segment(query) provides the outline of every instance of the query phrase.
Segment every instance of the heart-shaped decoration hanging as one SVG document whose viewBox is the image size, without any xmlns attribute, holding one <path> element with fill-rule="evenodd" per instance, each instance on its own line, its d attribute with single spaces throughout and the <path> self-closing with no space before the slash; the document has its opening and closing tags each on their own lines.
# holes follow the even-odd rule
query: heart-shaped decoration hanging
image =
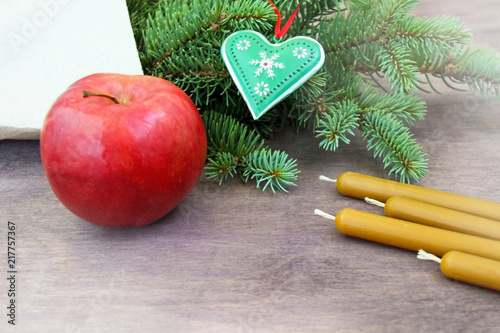
<svg viewBox="0 0 500 333">
<path fill-rule="evenodd" d="M 312 38 L 303 36 L 295 37 L 280 43 L 272 44 L 260 33 L 248 29 L 231 34 L 223 43 L 221 50 L 222 57 L 234 81 L 252 113 L 254 120 L 258 118 L 297 89 L 321 68 L 324 62 L 325 56 L 322 45 Z"/>
</svg>

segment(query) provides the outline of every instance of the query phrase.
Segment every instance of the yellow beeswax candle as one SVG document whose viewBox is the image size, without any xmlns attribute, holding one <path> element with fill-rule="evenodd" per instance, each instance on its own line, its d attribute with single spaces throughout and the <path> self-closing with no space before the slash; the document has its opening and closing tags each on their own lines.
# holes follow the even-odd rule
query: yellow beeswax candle
<svg viewBox="0 0 500 333">
<path fill-rule="evenodd" d="M 452 251 L 448 252 L 440 259 L 437 257 L 420 250 L 418 256 L 421 259 L 432 260 L 440 263 L 440 268 L 443 274 L 449 278 L 452 279 L 483 287 L 500 291 L 500 261 L 490 259 L 457 251 Z"/>
<path fill-rule="evenodd" d="M 438 206 L 426 203 L 421 201 L 403 197 L 391 197 L 386 202 L 384 206 L 384 211 L 387 216 L 440 228 L 492 239 L 500 240 L 500 222 Z"/>
<path fill-rule="evenodd" d="M 456 250 L 496 260 L 500 260 L 500 241 L 469 235 L 410 222 L 347 208 L 340 211 L 334 219 L 336 227 L 343 234 L 397 247 L 414 251 L 421 249 L 434 254 L 441 256 L 450 251 Z M 323 212 L 316 210 L 315 214 L 327 217 Z"/>
<path fill-rule="evenodd" d="M 340 175 L 336 182 L 337 189 L 341 194 L 352 197 L 362 199 L 368 197 L 385 203 L 390 197 L 397 196 L 406 197 L 448 208 L 497 221 L 500 221 L 500 203 L 493 202 L 427 188 L 383 179 L 350 172 L 347 172 Z"/>
</svg>

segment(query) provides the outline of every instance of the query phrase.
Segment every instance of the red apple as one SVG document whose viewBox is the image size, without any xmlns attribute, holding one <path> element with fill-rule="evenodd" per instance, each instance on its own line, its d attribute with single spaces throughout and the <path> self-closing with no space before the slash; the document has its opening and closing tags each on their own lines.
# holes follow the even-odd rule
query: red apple
<svg viewBox="0 0 500 333">
<path fill-rule="evenodd" d="M 40 143 L 42 163 L 49 182 L 55 194 L 62 204 L 77 216 L 91 223 L 108 227 L 133 227 L 147 225 L 164 217 L 186 197 L 198 180 L 204 167 L 207 149 L 207 141 L 203 122 L 195 105 L 185 92 L 175 85 L 161 78 L 142 75 L 102 74 L 86 76 L 75 83 L 57 99 L 47 115 L 41 131 Z"/>
</svg>

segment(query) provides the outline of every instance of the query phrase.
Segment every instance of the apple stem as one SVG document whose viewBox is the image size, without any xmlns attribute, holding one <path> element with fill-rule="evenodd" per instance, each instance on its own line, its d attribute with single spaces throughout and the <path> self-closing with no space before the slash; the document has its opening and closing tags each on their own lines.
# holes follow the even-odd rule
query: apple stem
<svg viewBox="0 0 500 333">
<path fill-rule="evenodd" d="M 119 100 L 115 97 L 113 95 L 103 94 L 96 93 L 84 90 L 83 91 L 82 90 L 84 98 L 92 96 L 104 97 L 107 98 L 116 104 L 121 104 Z"/>
</svg>

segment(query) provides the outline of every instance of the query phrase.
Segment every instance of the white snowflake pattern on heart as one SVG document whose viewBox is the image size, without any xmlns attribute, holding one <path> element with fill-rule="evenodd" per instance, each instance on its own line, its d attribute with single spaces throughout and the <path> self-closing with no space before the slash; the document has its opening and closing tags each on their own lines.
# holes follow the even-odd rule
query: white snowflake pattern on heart
<svg viewBox="0 0 500 333">
<path fill-rule="evenodd" d="M 225 39 L 221 46 L 221 55 L 237 88 L 244 99 L 254 119 L 258 119 L 275 105 L 279 103 L 299 87 L 313 75 L 323 66 L 325 56 L 323 48 L 319 42 L 307 36 L 296 36 L 285 41 L 272 43 L 268 38 L 260 33 L 250 30 L 235 31 Z"/>
<path fill-rule="evenodd" d="M 250 49 L 251 44 L 248 40 L 244 39 L 246 40 L 241 40 L 236 44 L 237 49 L 241 51 L 248 50 L 249 47 Z"/>
<path fill-rule="evenodd" d="M 257 83 L 256 87 L 254 88 L 257 95 L 261 96 L 265 95 L 266 97 L 269 93 L 270 89 L 269 90 L 269 85 L 264 82 L 260 82 L 262 83 Z"/>
<path fill-rule="evenodd" d="M 259 67 L 255 72 L 255 76 L 260 76 L 265 69 L 267 76 L 272 79 L 275 75 L 273 68 L 276 68 L 281 69 L 285 68 L 284 64 L 279 62 L 276 62 L 276 59 L 279 58 L 279 54 L 277 53 L 272 56 L 273 57 L 268 58 L 266 52 L 260 52 L 259 55 L 262 59 L 254 59 L 250 61 L 251 66 L 252 65 L 258 65 Z"/>
<path fill-rule="evenodd" d="M 302 47 L 296 47 L 293 51 L 293 55 L 299 59 L 304 58 L 308 55 L 308 50 Z"/>
</svg>

